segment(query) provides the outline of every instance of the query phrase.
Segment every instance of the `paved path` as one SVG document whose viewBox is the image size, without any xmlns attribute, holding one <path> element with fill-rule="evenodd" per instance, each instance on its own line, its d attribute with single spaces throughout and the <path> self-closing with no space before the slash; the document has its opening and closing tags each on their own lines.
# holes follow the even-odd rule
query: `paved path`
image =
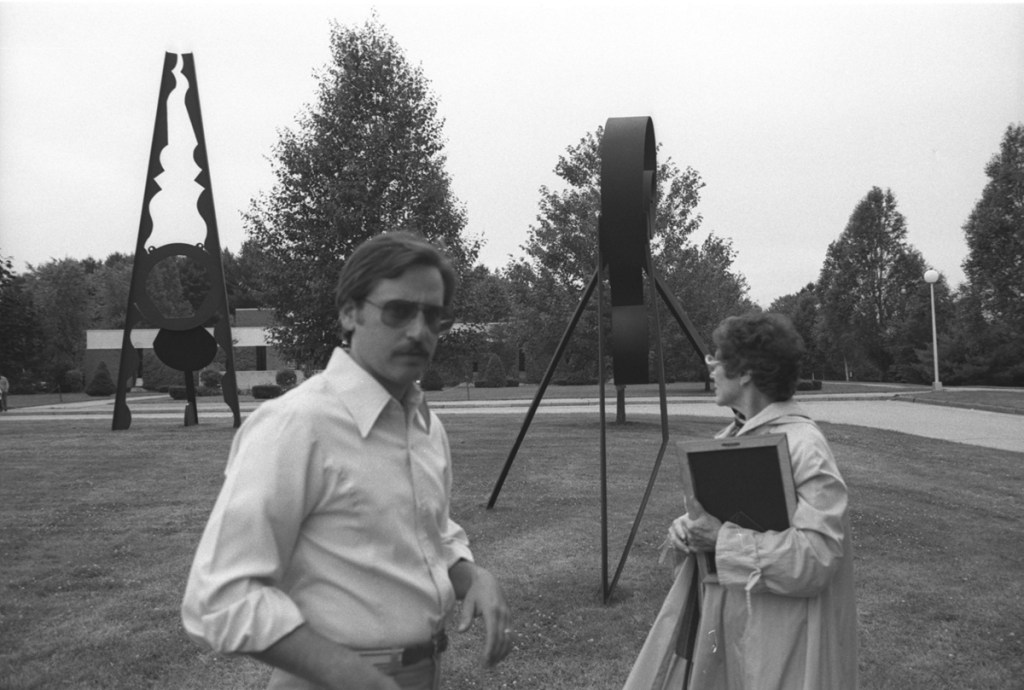
<svg viewBox="0 0 1024 690">
<path fill-rule="evenodd" d="M 1009 414 L 896 401 L 889 395 L 864 394 L 860 395 L 797 396 L 812 417 L 820 421 L 892 430 L 919 436 L 1024 453 L 1024 415 Z M 91 401 L 15 409 L 0 415 L 0 436 L 5 425 L 24 421 L 94 420 L 107 426 L 112 422 L 113 398 Z M 448 401 L 431 403 L 440 416 L 467 414 L 514 414 L 525 418 L 531 400 L 505 401 Z M 129 404 L 133 419 L 184 419 L 184 403 L 160 396 L 131 398 Z M 668 400 L 668 412 L 672 415 L 717 418 L 727 423 L 729 415 L 706 398 L 675 397 Z M 597 399 L 553 399 L 543 401 L 536 414 L 598 413 L 599 405 Z M 231 419 L 231 412 L 220 398 L 200 398 L 198 415 L 201 422 L 210 419 Z M 627 414 L 660 414 L 657 398 L 627 398 Z M 240 405 L 243 418 L 259 403 L 245 402 Z M 607 400 L 607 414 L 614 414 L 615 400 Z"/>
</svg>

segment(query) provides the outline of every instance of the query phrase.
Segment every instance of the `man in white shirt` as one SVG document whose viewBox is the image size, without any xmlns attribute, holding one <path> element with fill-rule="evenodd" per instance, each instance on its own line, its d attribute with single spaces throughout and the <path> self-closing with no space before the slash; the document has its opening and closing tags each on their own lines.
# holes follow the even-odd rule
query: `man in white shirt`
<svg viewBox="0 0 1024 690">
<path fill-rule="evenodd" d="M 498 662 L 512 650 L 511 613 L 495 577 L 474 563 L 465 532 L 449 516 L 451 469 L 448 439 L 439 419 L 427 408 L 417 382 L 427 367 L 440 335 L 450 327 L 455 274 L 447 260 L 429 243 L 408 233 L 389 233 L 368 240 L 349 257 L 340 275 L 336 296 L 342 334 L 350 349 L 336 348 L 326 369 L 286 395 L 262 404 L 239 429 L 232 446 L 224 484 L 197 551 L 182 606 L 183 623 L 190 636 L 224 653 L 247 653 L 275 667 L 268 688 L 344 688 L 436 690 L 439 685 L 439 655 L 446 645 L 444 625 L 457 599 L 464 600 L 458 630 L 467 630 L 475 616 L 483 616 L 486 633 L 483 660 L 488 666 Z"/>
</svg>

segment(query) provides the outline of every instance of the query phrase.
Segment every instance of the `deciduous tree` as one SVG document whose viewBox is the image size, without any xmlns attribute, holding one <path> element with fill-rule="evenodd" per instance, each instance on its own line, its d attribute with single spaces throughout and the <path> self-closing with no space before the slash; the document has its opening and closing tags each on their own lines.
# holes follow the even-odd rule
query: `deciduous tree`
<svg viewBox="0 0 1024 690">
<path fill-rule="evenodd" d="M 820 303 L 814 283 L 809 283 L 797 292 L 777 298 L 769 307 L 767 311 L 785 314 L 790 318 L 805 344 L 805 354 L 802 367 L 802 377 L 810 379 L 824 377 L 824 359 L 818 347 L 821 314 Z"/>
<path fill-rule="evenodd" d="M 969 252 L 962 265 L 968 281 L 982 308 L 990 319 L 1002 321 L 1020 335 L 1024 335 L 1024 123 L 1008 126 L 1002 141 L 1000 150 L 986 165 L 985 172 L 989 180 L 963 228 Z"/>
<path fill-rule="evenodd" d="M 93 302 L 91 327 L 101 329 L 116 329 L 125 327 L 129 292 L 133 267 L 133 257 L 129 254 L 115 253 L 110 255 L 89 275 L 90 291 Z"/>
<path fill-rule="evenodd" d="M 852 367 L 858 377 L 887 380 L 895 374 L 890 369 L 897 360 L 894 350 L 899 344 L 898 332 L 901 324 L 913 310 L 912 297 L 920 293 L 925 264 L 921 254 L 906 241 L 907 231 L 905 217 L 897 210 L 897 200 L 891 191 L 874 187 L 856 206 L 844 231 L 829 245 L 818 283 L 818 293 L 821 299 L 822 321 L 819 344 L 830 356 L 833 370 Z"/>
<path fill-rule="evenodd" d="M 528 257 L 510 266 L 507 273 L 514 286 L 513 301 L 518 331 L 524 333 L 535 377 L 537 364 L 546 367 L 595 268 L 598 260 L 597 219 L 600 212 L 601 141 L 604 129 L 600 127 L 583 137 L 560 157 L 554 171 L 565 183 L 564 189 L 541 188 L 540 212 L 523 248 Z M 651 252 L 657 269 L 706 341 L 723 316 L 751 308 L 745 278 L 732 270 L 734 255 L 730 242 L 711 234 L 698 246 L 691 237 L 703 221 L 696 209 L 704 182 L 693 168 L 682 169 L 670 158 L 664 158 L 658 165 L 657 213 Z M 597 380 L 596 346 L 597 329 L 596 299 L 591 299 L 560 364 L 568 380 Z M 704 364 L 692 354 L 692 349 L 667 311 L 661 306 L 667 372 L 671 378 L 687 374 L 700 375 Z M 660 298 L 647 296 L 661 305 Z"/>
<path fill-rule="evenodd" d="M 464 274 L 459 289 L 459 301 L 461 305 L 459 312 L 459 320 L 466 323 L 490 323 L 507 321 L 511 315 L 510 288 L 509 282 L 500 272 L 492 270 L 481 264 Z"/>
<path fill-rule="evenodd" d="M 969 283 L 962 286 L 956 297 L 954 315 L 941 323 L 949 324 L 947 337 L 940 336 L 940 371 L 943 382 L 953 385 L 1024 385 L 1024 338 L 1005 321 L 992 319 L 986 312 L 981 296 L 974 292 Z"/>
<path fill-rule="evenodd" d="M 465 212 L 452 193 L 444 155 L 443 120 L 438 116 L 437 102 L 420 67 L 412 66 L 397 43 L 374 16 L 361 27 L 351 28 L 333 24 L 330 41 L 331 61 L 320 73 L 315 102 L 299 117 L 297 129 L 283 131 L 273 153 L 276 182 L 271 192 L 254 200 L 245 222 L 250 240 L 263 252 L 262 291 L 278 322 L 272 338 L 287 358 L 306 366 L 323 366 L 338 341 L 333 289 L 343 262 L 362 241 L 387 230 L 409 229 L 444 245 L 462 273 L 474 263 L 479 244 L 464 238 Z"/>
<path fill-rule="evenodd" d="M 232 254 L 227 248 L 223 249 L 222 262 L 230 313 L 240 308 L 259 308 L 265 306 L 265 301 L 260 287 L 260 267 L 261 251 L 250 241 L 245 241 L 238 254 Z"/>
<path fill-rule="evenodd" d="M 37 312 L 34 307 L 31 294 L 27 289 L 25 277 L 14 272 L 12 259 L 0 256 L 0 373 L 8 378 L 14 391 L 24 390 L 41 377 L 43 335 Z"/>
<path fill-rule="evenodd" d="M 86 275 L 82 262 L 75 259 L 66 258 L 59 260 L 52 260 L 37 267 L 28 266 L 28 289 L 32 296 L 34 310 L 38 316 L 44 338 L 43 357 L 53 381 L 59 381 L 67 370 L 80 367 L 84 353 L 86 341 L 86 331 L 90 324 L 90 297 Z"/>
</svg>

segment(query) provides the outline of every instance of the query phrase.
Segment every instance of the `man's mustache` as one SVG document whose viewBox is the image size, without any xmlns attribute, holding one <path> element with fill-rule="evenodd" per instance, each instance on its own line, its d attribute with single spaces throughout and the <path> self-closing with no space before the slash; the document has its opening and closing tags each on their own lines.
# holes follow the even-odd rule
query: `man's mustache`
<svg viewBox="0 0 1024 690">
<path fill-rule="evenodd" d="M 430 352 L 422 344 L 416 343 L 397 349 L 394 354 L 398 356 L 415 356 L 430 357 Z"/>
</svg>

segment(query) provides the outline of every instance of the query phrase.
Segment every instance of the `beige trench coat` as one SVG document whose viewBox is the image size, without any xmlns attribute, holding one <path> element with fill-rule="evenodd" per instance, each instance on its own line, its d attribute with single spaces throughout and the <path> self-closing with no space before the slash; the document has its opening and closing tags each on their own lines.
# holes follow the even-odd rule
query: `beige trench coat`
<svg viewBox="0 0 1024 690">
<path fill-rule="evenodd" d="M 751 419 L 737 432 L 732 424 L 718 435 L 786 433 L 798 500 L 791 528 L 781 532 L 754 532 L 726 522 L 719 535 L 715 552 L 719 584 L 704 584 L 700 623 L 692 663 L 689 690 L 854 690 L 857 686 L 857 627 L 853 572 L 853 557 L 846 487 L 827 442 L 817 427 L 793 401 L 773 404 Z M 688 665 L 675 655 L 675 635 L 686 578 L 695 576 L 691 558 L 682 567 L 626 683 L 625 690 L 646 690 L 683 687 L 680 668 Z"/>
</svg>

